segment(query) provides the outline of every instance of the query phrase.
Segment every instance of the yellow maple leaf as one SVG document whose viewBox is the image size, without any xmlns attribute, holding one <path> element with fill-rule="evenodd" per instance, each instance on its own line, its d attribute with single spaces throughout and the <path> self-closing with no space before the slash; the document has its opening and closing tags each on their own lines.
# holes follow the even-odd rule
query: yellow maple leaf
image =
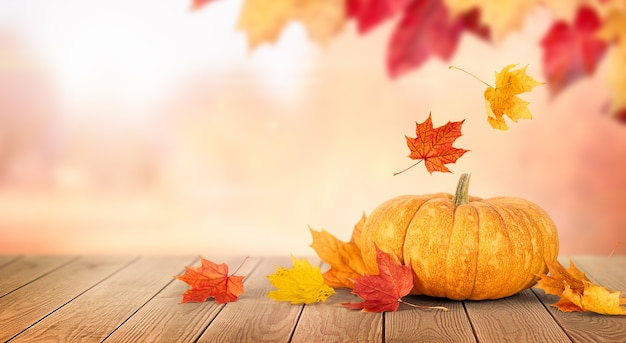
<svg viewBox="0 0 626 343">
<path fill-rule="evenodd" d="M 345 5 L 344 0 L 245 0 L 238 21 L 237 28 L 245 32 L 248 39 L 249 50 L 252 50 L 264 43 L 275 43 L 285 27 L 292 20 L 300 22 L 304 25 L 311 40 L 324 45 L 342 29 L 345 19 Z"/>
<path fill-rule="evenodd" d="M 608 290 L 607 288 L 594 284 L 588 281 L 583 281 L 585 286 L 583 291 L 582 306 L 584 310 L 601 314 L 616 315 L 626 315 L 626 307 L 619 306 L 622 304 L 620 297 L 621 292 Z"/>
<path fill-rule="evenodd" d="M 314 267 L 305 259 L 298 260 L 292 256 L 293 268 L 291 269 L 280 267 L 276 267 L 276 272 L 268 277 L 271 284 L 278 289 L 268 293 L 269 297 L 277 301 L 288 301 L 294 304 L 302 303 L 307 304 L 315 302 L 324 302 L 328 297 L 334 293 L 334 289 L 325 284 L 321 271 L 319 267 Z"/>
<path fill-rule="evenodd" d="M 343 29 L 345 18 L 345 0 L 296 0 L 295 10 L 293 15 L 294 19 L 302 23 L 307 31 L 310 39 L 315 42 L 324 46 Z"/>
<path fill-rule="evenodd" d="M 362 276 L 366 270 L 362 257 L 360 246 L 360 237 L 361 231 L 366 219 L 365 213 L 363 214 L 359 222 L 355 225 L 350 242 L 343 242 L 324 230 L 320 231 L 315 231 L 309 227 L 313 240 L 311 246 L 316 252 L 322 261 L 330 265 L 330 269 L 323 274 L 326 284 L 332 287 L 341 287 L 354 288 L 354 280 Z"/>
<path fill-rule="evenodd" d="M 499 42 L 511 31 L 519 29 L 522 25 L 526 15 L 537 5 L 539 0 L 443 0 L 453 15 L 459 15 L 475 8 L 479 8 L 481 13 L 480 20 L 482 24 L 490 28 L 492 38 L 495 42 Z"/>
<path fill-rule="evenodd" d="M 496 73 L 496 88 L 490 86 L 484 91 L 484 96 L 486 100 L 486 108 L 489 122 L 493 128 L 504 130 L 508 129 L 503 116 L 505 114 L 516 123 L 520 119 L 529 119 L 533 117 L 527 107 L 529 102 L 517 97 L 518 94 L 531 91 L 535 86 L 545 84 L 537 81 L 526 74 L 526 66 L 520 69 L 511 71 L 509 70 L 517 65 L 511 64 L 502 69 L 500 73 Z"/>
<path fill-rule="evenodd" d="M 549 270 L 549 274 L 541 274 L 537 287 L 544 290 L 548 294 L 556 295 L 560 297 L 559 301 L 551 305 L 564 312 L 570 312 L 574 311 L 579 312 L 586 311 L 600 314 L 615 315 L 626 315 L 626 300 L 622 298 L 620 292 L 607 289 L 590 281 L 583 272 L 578 269 L 570 259 L 570 267 L 566 270 L 558 261 L 550 262 L 546 262 Z"/>
<path fill-rule="evenodd" d="M 284 27 L 293 15 L 294 2 L 291 0 L 245 0 L 236 26 L 247 34 L 249 49 L 252 50 L 264 42 L 274 43 L 280 35 Z"/>
</svg>

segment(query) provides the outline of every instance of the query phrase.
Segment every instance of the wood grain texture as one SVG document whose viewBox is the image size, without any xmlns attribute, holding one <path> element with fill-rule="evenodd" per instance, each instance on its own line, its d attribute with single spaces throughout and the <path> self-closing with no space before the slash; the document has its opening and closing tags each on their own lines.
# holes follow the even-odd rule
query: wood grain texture
<svg viewBox="0 0 626 343">
<path fill-rule="evenodd" d="M 466 301 L 464 304 L 477 338 L 478 342 L 570 342 L 570 340 L 562 329 L 553 319 L 531 290 L 528 289 L 513 296 L 497 300 L 475 301 Z"/>
<path fill-rule="evenodd" d="M 352 310 L 339 305 L 344 302 L 358 302 L 362 300 L 359 297 L 354 295 L 347 289 L 335 289 L 336 293 L 329 297 L 326 302 L 308 305 L 304 308 L 296 329 L 293 335 L 292 342 L 297 343 L 301 342 L 305 343 L 319 341 L 321 336 L 325 342 L 382 342 L 383 337 L 382 324 L 383 317 L 381 313 L 368 313 Z"/>
<path fill-rule="evenodd" d="M 275 266 L 292 267 L 291 258 L 250 259 L 237 274 L 247 276 L 244 282 L 245 291 L 236 302 L 218 306 L 214 301 L 181 304 L 182 294 L 189 287 L 171 276 L 183 273 L 184 266 L 197 264 L 197 256 L 86 256 L 75 258 L 68 256 L 18 256 L 0 255 L 0 285 L 11 291 L 0 296 L 0 342 L 168 342 L 387 342 L 626 342 L 626 316 L 608 316 L 591 313 L 564 313 L 551 306 L 558 298 L 535 288 L 507 298 L 491 301 L 469 301 L 461 302 L 425 297 L 408 297 L 404 299 L 416 304 L 448 307 L 450 311 L 416 309 L 402 304 L 396 313 L 364 313 L 341 307 L 339 303 L 360 300 L 345 289 L 340 289 L 324 303 L 306 305 L 275 302 L 266 295 L 273 288 L 266 276 L 275 272 Z M 590 275 L 595 274 L 596 282 L 614 290 L 626 290 L 626 255 L 610 257 L 575 256 L 574 260 L 579 267 Z M 242 258 L 233 258 L 225 260 L 230 267 L 238 266 Z M 561 258 L 566 267 L 569 259 Z"/>
<path fill-rule="evenodd" d="M 120 327 L 107 338 L 104 342 L 121 342 L 125 343 L 136 342 L 194 342 L 209 325 L 225 305 L 211 300 L 201 303 L 181 303 L 182 295 L 189 287 L 184 282 L 176 280 L 168 285 L 165 289 L 152 299 Z M 258 265 L 260 258 L 247 260 L 236 275 L 248 275 Z M 217 263 L 224 262 L 230 267 L 237 268 L 245 258 L 241 257 L 232 258 L 212 260 Z M 244 290 L 247 286 L 247 280 L 244 278 Z M 199 261 L 192 264 L 199 265 Z M 231 268 L 230 272 L 235 272 Z"/>
<path fill-rule="evenodd" d="M 4 341 L 16 335 L 63 306 L 115 272 L 131 261 L 134 257 L 88 256 L 76 260 L 22 287 L 0 299 L 0 341 Z"/>
<path fill-rule="evenodd" d="M 558 297 L 546 294 L 543 290 L 535 288 L 533 290 L 548 309 L 552 315 L 573 342 L 609 342 L 622 343 L 626 341 L 626 316 L 608 316 L 591 313 L 583 313 L 573 312 L 565 313 L 550 305 L 558 301 Z M 576 266 L 587 274 L 590 279 L 596 274 L 595 282 L 612 290 L 626 291 L 626 256 L 614 256 L 609 259 L 601 256 L 578 256 L 572 259 Z M 564 267 L 569 268 L 569 259 L 565 258 L 558 259 Z"/>
<path fill-rule="evenodd" d="M 12 262 L 0 267 L 0 297 L 18 288 L 23 286 L 77 258 L 76 256 L 47 256 L 29 255 L 15 260 Z"/>
<path fill-rule="evenodd" d="M 48 341 L 71 342 L 89 342 L 100 341 L 105 338 L 168 284 L 173 281 L 172 276 L 180 272 L 182 267 L 192 262 L 195 257 L 185 256 L 163 256 L 161 257 L 142 257 L 115 273 L 67 304 L 34 325 L 16 338 L 13 342 L 43 342 Z"/>
<path fill-rule="evenodd" d="M 274 289 L 266 277 L 274 273 L 277 266 L 292 268 L 291 257 L 264 259 L 261 263 L 251 274 L 245 284 L 245 293 L 241 295 L 237 302 L 228 303 L 210 325 L 197 342 L 288 342 L 296 324 L 303 305 L 293 305 L 289 303 L 276 302 L 268 297 L 267 293 Z"/>
<path fill-rule="evenodd" d="M 24 256 L 12 255 L 4 255 L 0 254 L 0 268 L 1 268 L 10 263 L 14 261 L 23 257 Z M 4 275 L 0 269 L 0 276 Z"/>
<path fill-rule="evenodd" d="M 417 305 L 430 306 L 445 306 L 449 311 L 421 309 L 412 308 L 407 305 L 402 304 L 397 312 L 389 313 L 385 313 L 385 342 L 476 342 L 470 323 L 468 319 L 462 302 L 425 297 L 409 296 L 403 300 Z"/>
</svg>

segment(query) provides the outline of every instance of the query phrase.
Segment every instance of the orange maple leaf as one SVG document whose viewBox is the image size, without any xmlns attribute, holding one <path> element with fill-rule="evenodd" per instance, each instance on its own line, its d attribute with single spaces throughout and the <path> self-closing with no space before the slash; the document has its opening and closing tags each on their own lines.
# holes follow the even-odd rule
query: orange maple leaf
<svg viewBox="0 0 626 343">
<path fill-rule="evenodd" d="M 326 284 L 332 287 L 341 287 L 354 288 L 354 280 L 363 275 L 366 269 L 362 257 L 360 246 L 360 237 L 361 231 L 366 219 L 365 213 L 363 214 L 359 222 L 355 225 L 350 242 L 344 242 L 322 229 L 322 231 L 315 231 L 309 227 L 313 240 L 311 246 L 316 252 L 321 260 L 330 265 L 330 269 L 323 274 Z"/>
<path fill-rule="evenodd" d="M 182 303 L 193 302 L 205 302 L 209 297 L 213 297 L 218 304 L 236 301 L 238 297 L 244 290 L 243 281 L 244 277 L 234 275 L 239 268 L 232 274 L 228 276 L 228 267 L 225 263 L 217 264 L 200 256 L 201 266 L 197 267 L 191 267 L 187 266 L 184 274 L 174 277 L 192 286 L 183 295 Z"/>
<path fill-rule="evenodd" d="M 542 289 L 548 294 L 559 296 L 560 300 L 551 305 L 564 312 L 581 312 L 585 311 L 611 315 L 626 315 L 626 298 L 622 298 L 620 291 L 613 291 L 594 283 L 589 280 L 583 272 L 578 269 L 570 259 L 570 267 L 566 270 L 558 261 L 550 262 L 546 262 L 549 269 L 549 275 L 545 274 L 538 275 L 540 279 L 536 287 Z"/>
<path fill-rule="evenodd" d="M 462 136 L 461 129 L 464 120 L 456 122 L 449 122 L 443 126 L 434 129 L 430 113 L 429 116 L 423 123 L 416 123 L 416 138 L 405 136 L 407 145 L 411 152 L 408 157 L 415 160 L 420 160 L 415 164 L 400 172 L 395 173 L 394 175 L 401 173 L 424 160 L 427 171 L 432 174 L 434 171 L 447 172 L 451 172 L 444 164 L 454 163 L 464 154 L 470 150 L 461 149 L 452 147 L 452 145 L 456 139 Z"/>
</svg>

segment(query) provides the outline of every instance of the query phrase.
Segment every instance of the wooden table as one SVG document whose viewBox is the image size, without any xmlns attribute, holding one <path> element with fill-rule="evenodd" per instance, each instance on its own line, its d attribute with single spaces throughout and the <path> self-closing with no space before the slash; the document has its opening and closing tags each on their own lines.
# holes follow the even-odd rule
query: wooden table
<svg viewBox="0 0 626 343">
<path fill-rule="evenodd" d="M 404 305 L 395 313 L 364 313 L 337 306 L 339 302 L 359 300 L 346 290 L 340 290 L 325 302 L 306 306 L 274 302 L 265 295 L 272 287 L 266 277 L 275 271 L 275 266 L 291 267 L 290 257 L 249 259 L 237 275 L 245 275 L 245 293 L 235 302 L 220 306 L 214 302 L 180 304 L 181 297 L 188 285 L 171 277 L 183 272 L 184 266 L 198 264 L 196 256 L 14 256 L 0 255 L 0 342 L 158 342 L 331 342 L 335 341 L 370 342 L 626 342 L 626 316 L 604 316 L 591 313 L 562 313 L 549 305 L 557 299 L 537 289 L 529 289 L 511 297 L 494 301 L 472 301 L 460 302 L 422 297 L 408 297 L 412 303 L 449 307 L 449 311 L 412 309 Z M 626 291 L 626 255 L 610 257 L 576 256 L 574 262 L 590 275 L 596 274 L 596 281 L 609 288 Z M 225 262 L 234 268 L 243 258 L 220 259 L 205 255 L 216 262 Z"/>
</svg>

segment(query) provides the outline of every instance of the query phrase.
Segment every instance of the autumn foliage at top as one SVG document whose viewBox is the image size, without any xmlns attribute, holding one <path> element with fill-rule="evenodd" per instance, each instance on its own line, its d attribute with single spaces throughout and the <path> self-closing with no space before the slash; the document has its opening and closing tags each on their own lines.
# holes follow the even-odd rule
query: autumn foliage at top
<svg viewBox="0 0 626 343">
<path fill-rule="evenodd" d="M 622 0 L 512 0 L 504 2 L 500 0 L 280 0 L 244 0 L 236 27 L 245 33 L 251 51 L 264 43 L 276 43 L 287 24 L 294 21 L 303 25 L 310 39 L 316 43 L 326 45 L 345 28 L 347 23 L 353 21 L 359 34 L 366 35 L 384 22 L 395 21 L 395 27 L 388 40 L 386 68 L 390 77 L 397 78 L 419 67 L 433 56 L 447 62 L 454 54 L 463 34 L 473 35 L 488 44 L 497 44 L 510 34 L 521 29 L 527 16 L 540 7 L 552 13 L 553 21 L 539 42 L 543 55 L 543 70 L 552 95 L 556 96 L 577 80 L 593 75 L 597 67 L 604 59 L 608 59 L 608 67 L 604 72 L 613 96 L 606 103 L 607 111 L 621 121 L 626 121 L 626 11 L 626 2 Z M 192 0 L 192 9 L 197 10 L 219 0 Z"/>
</svg>

